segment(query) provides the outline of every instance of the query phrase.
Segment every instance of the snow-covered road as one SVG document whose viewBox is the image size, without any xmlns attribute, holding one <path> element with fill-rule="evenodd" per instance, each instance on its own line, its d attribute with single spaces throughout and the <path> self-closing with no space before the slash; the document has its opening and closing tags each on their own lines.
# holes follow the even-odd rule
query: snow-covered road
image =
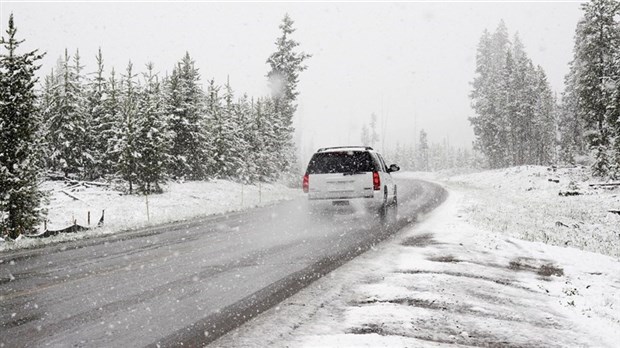
<svg viewBox="0 0 620 348">
<path fill-rule="evenodd" d="M 224 347 L 428 347 L 445 345 L 495 347 L 616 347 L 620 339 L 620 322 L 617 308 L 620 303 L 620 262 L 611 257 L 570 248 L 564 248 L 510 238 L 472 226 L 466 219 L 468 197 L 458 190 L 451 190 L 449 200 L 420 224 L 404 230 L 388 241 L 341 267 L 254 320 L 214 342 L 211 346 Z"/>
<path fill-rule="evenodd" d="M 276 304 L 318 278 L 372 247 L 400 229 L 419 213 L 435 208 L 444 191 L 438 185 L 405 179 L 399 181 L 399 192 L 401 220 L 388 228 L 383 225 L 373 216 L 339 215 L 332 219 L 310 219 L 304 209 L 304 200 L 300 199 L 239 213 L 121 233 L 106 237 L 69 242 L 32 250 L 9 251 L 0 254 L 0 346 L 12 347 L 21 346 L 139 346 L 158 344 L 163 346 L 202 345 Z"/>
</svg>

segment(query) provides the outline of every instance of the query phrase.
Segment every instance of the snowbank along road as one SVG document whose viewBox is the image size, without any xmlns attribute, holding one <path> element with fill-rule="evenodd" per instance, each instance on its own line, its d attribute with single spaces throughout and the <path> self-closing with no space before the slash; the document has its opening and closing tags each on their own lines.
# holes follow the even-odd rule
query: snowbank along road
<svg viewBox="0 0 620 348">
<path fill-rule="evenodd" d="M 246 212 L 118 234 L 111 237 L 74 242 L 37 249 L 0 254 L 0 345 L 12 347 L 27 346 L 179 346 L 203 346 L 243 323 L 383 240 L 414 220 L 417 215 L 430 211 L 445 199 L 446 191 L 436 184 L 402 178 L 399 182 L 399 218 L 387 225 L 368 215 L 339 215 L 329 218 L 314 218 L 307 215 L 304 199 L 300 199 Z"/>
</svg>

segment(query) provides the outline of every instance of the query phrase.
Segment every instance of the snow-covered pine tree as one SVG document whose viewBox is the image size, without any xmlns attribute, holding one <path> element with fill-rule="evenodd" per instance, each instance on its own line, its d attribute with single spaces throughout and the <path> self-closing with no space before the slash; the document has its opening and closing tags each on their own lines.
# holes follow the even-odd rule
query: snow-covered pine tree
<svg viewBox="0 0 620 348">
<path fill-rule="evenodd" d="M 34 87 L 37 80 L 34 73 L 39 67 L 36 62 L 43 57 L 37 50 L 20 54 L 16 51 L 23 41 L 16 38 L 16 29 L 12 13 L 6 31 L 7 37 L 0 38 L 0 119 L 0 235 L 6 235 L 10 238 L 16 238 L 21 234 L 34 231 L 41 218 L 40 206 L 42 195 L 38 185 L 40 169 L 38 165 L 39 161 L 37 157 L 40 153 L 37 149 L 40 145 L 37 138 L 39 124 L 36 114 L 36 96 L 34 92 Z"/>
<path fill-rule="evenodd" d="M 561 97 L 561 102 L 558 108 L 559 160 L 563 163 L 572 164 L 576 164 L 576 157 L 585 155 L 587 151 L 587 147 L 584 136 L 584 122 L 579 113 L 579 98 L 576 86 L 576 76 L 575 59 L 570 64 L 569 73 L 565 76 L 564 81 L 565 88 Z"/>
<path fill-rule="evenodd" d="M 426 130 L 422 129 L 419 134 L 419 143 L 417 147 L 418 151 L 418 157 L 417 161 L 418 165 L 418 170 L 423 171 L 430 171 L 429 162 L 429 147 L 427 135 Z"/>
<path fill-rule="evenodd" d="M 611 140 L 612 144 L 611 155 L 612 156 L 611 161 L 612 163 L 610 167 L 611 171 L 611 177 L 616 180 L 620 179 L 620 76 L 614 83 L 615 87 L 611 97 L 612 103 L 608 108 L 608 112 L 606 118 L 607 123 L 610 127 L 610 132 L 612 136 Z M 616 66 L 620 67 L 620 54 L 619 52 L 615 58 L 616 62 Z"/>
<path fill-rule="evenodd" d="M 87 113 L 89 116 L 89 120 L 86 133 L 87 137 L 87 153 L 90 157 L 89 164 L 85 169 L 85 176 L 91 180 L 101 177 L 108 172 L 105 169 L 104 161 L 107 150 L 107 140 L 104 134 L 109 130 L 110 126 L 106 120 L 105 96 L 106 90 L 106 79 L 104 76 L 104 65 L 101 48 L 99 48 L 96 58 L 97 68 L 88 84 L 86 95 L 87 103 Z"/>
<path fill-rule="evenodd" d="M 251 148 L 250 144 L 252 137 L 252 106 L 247 95 L 243 95 L 234 106 L 234 116 L 237 127 L 237 132 L 235 136 L 235 147 L 236 155 L 240 163 L 234 175 L 241 183 L 250 183 L 252 174 L 256 172 L 256 164 L 252 161 L 251 154 Z"/>
<path fill-rule="evenodd" d="M 136 179 L 142 192 L 148 194 L 161 192 L 161 188 L 160 183 L 164 182 L 166 169 L 168 160 L 168 137 L 166 126 L 165 112 L 160 82 L 154 72 L 152 62 L 146 65 L 147 71 L 144 75 L 145 84 L 140 92 L 138 97 L 136 150 L 140 155 L 136 160 Z"/>
<path fill-rule="evenodd" d="M 495 125 L 494 150 L 494 160 L 498 167 L 504 167 L 514 165 L 517 161 L 518 155 L 518 151 L 519 117 L 519 109 L 520 105 L 517 94 L 519 90 L 519 76 L 512 52 L 508 51 L 505 56 L 505 63 L 502 69 L 502 74 L 501 83 L 496 87 L 494 108 L 497 112 L 493 117 L 493 124 Z"/>
<path fill-rule="evenodd" d="M 362 126 L 360 138 L 361 142 L 362 145 L 367 146 L 371 146 L 371 139 L 369 130 L 367 125 L 365 124 L 362 125 Z"/>
<path fill-rule="evenodd" d="M 138 162 L 142 154 L 139 152 L 138 143 L 139 130 L 138 127 L 139 123 L 137 106 L 138 106 L 139 87 L 135 79 L 137 75 L 133 71 L 133 64 L 129 61 L 123 80 L 120 96 L 120 114 L 121 118 L 120 129 L 118 133 L 119 136 L 115 145 L 115 151 L 118 155 L 117 172 L 129 184 L 129 193 L 133 194 L 134 186 L 138 178 Z"/>
<path fill-rule="evenodd" d="M 258 98 L 254 104 L 252 115 L 253 120 L 250 134 L 254 135 L 250 139 L 250 145 L 252 153 L 252 159 L 256 166 L 256 172 L 253 181 L 270 181 L 276 177 L 279 172 L 277 158 L 280 154 L 275 151 L 275 133 L 272 118 L 274 114 L 274 108 L 271 99 Z"/>
<path fill-rule="evenodd" d="M 225 160 L 227 147 L 226 129 L 221 95 L 220 97 L 220 87 L 216 85 L 213 78 L 208 83 L 205 99 L 205 104 L 206 126 L 208 131 L 211 148 L 210 156 L 212 164 L 209 168 L 208 175 L 215 177 L 219 177 L 223 176 L 223 172 L 227 171 Z"/>
<path fill-rule="evenodd" d="M 97 134 L 95 146 L 98 150 L 102 151 L 99 169 L 103 176 L 115 174 L 117 170 L 117 165 L 119 161 L 119 153 L 117 149 L 117 144 L 121 138 L 122 130 L 121 99 L 121 84 L 117 78 L 116 73 L 113 67 L 107 82 L 104 86 L 103 105 L 103 111 L 102 118 L 96 123 L 95 130 Z"/>
<path fill-rule="evenodd" d="M 85 102 L 81 82 L 81 67 L 79 63 L 79 52 L 74 58 L 75 65 L 71 65 L 71 59 L 66 49 L 58 71 L 59 82 L 53 95 L 58 99 L 53 103 L 54 107 L 51 111 L 48 122 L 47 141 L 50 147 L 50 158 L 52 169 L 62 171 L 66 177 L 72 174 L 82 176 L 84 163 L 85 131 Z"/>
<path fill-rule="evenodd" d="M 532 163 L 531 147 L 532 141 L 532 125 L 534 114 L 534 106 L 536 97 L 534 94 L 535 82 L 535 73 L 532 62 L 527 56 L 525 49 L 517 34 L 515 34 L 512 46 L 512 51 L 507 54 L 512 60 L 507 59 L 506 68 L 511 70 L 512 74 L 506 82 L 505 88 L 508 90 L 508 103 L 507 107 L 508 129 L 509 137 L 510 141 L 508 149 L 508 153 L 511 159 L 506 165 L 520 165 Z"/>
<path fill-rule="evenodd" d="M 473 82 L 473 89 L 470 95 L 476 116 L 470 119 L 476 138 L 475 146 L 486 158 L 490 167 L 496 168 L 514 165 L 549 163 L 555 141 L 554 124 L 555 105 L 542 69 L 536 69 L 528 56 L 519 37 L 515 35 L 513 44 L 509 41 L 506 27 L 502 21 L 493 35 L 485 30 L 479 43 L 476 64 L 476 75 Z"/>
<path fill-rule="evenodd" d="M 84 127 L 83 150 L 83 177 L 90 179 L 94 179 L 102 176 L 101 169 L 102 155 L 105 150 L 101 150 L 97 145 L 100 140 L 100 133 L 97 132 L 104 113 L 103 101 L 105 85 L 105 79 L 103 76 L 103 61 L 101 53 L 101 49 L 99 49 L 96 59 L 97 63 L 97 71 L 90 73 L 93 77 L 81 82 L 81 95 L 84 118 L 83 127 Z M 79 66 L 79 56 L 76 56 L 76 65 Z M 81 71 L 82 67 L 78 67 L 77 71 Z"/>
<path fill-rule="evenodd" d="M 297 108 L 296 99 L 299 94 L 297 87 L 299 80 L 299 73 L 303 71 L 308 67 L 303 62 L 312 56 L 296 50 L 299 43 L 290 37 L 295 31 L 291 18 L 286 13 L 279 27 L 283 33 L 276 41 L 276 51 L 270 55 L 266 62 L 271 69 L 267 75 L 273 101 L 274 116 L 278 118 L 275 129 L 276 151 L 279 155 L 280 172 L 290 170 L 296 161 L 293 141 L 293 117 Z"/>
<path fill-rule="evenodd" d="M 58 84 L 58 78 L 53 68 L 49 75 L 45 76 L 43 86 L 38 101 L 38 111 L 41 115 L 40 119 L 41 125 L 40 130 L 42 159 L 41 159 L 43 168 L 47 170 L 52 169 L 52 161 L 50 160 L 51 148 L 47 142 L 48 136 L 48 122 L 55 109 L 55 102 L 59 99 L 54 95 L 57 92 L 56 87 Z"/>
<path fill-rule="evenodd" d="M 371 115 L 370 119 L 369 128 L 370 134 L 369 132 L 370 142 L 370 146 L 374 148 L 376 143 L 379 141 L 379 135 L 377 129 L 377 119 L 378 121 L 377 115 L 373 112 Z"/>
<path fill-rule="evenodd" d="M 261 135 L 263 146 L 263 158 L 267 161 L 263 165 L 263 169 L 261 181 L 273 181 L 279 178 L 286 167 L 286 158 L 289 154 L 284 151 L 282 145 L 282 139 L 283 129 L 287 127 L 282 125 L 282 120 L 277 110 L 276 104 L 274 100 L 270 98 L 265 98 L 262 107 L 263 116 L 264 121 L 262 129 L 263 134 Z"/>
<path fill-rule="evenodd" d="M 498 138 L 499 129 L 498 122 L 499 116 L 496 104 L 498 100 L 502 100 L 497 95 L 500 90 L 499 86 L 502 80 L 501 75 L 504 63 L 499 63 L 500 58 L 506 59 L 502 52 L 495 52 L 493 36 L 485 29 L 478 45 L 476 57 L 476 74 L 472 84 L 473 88 L 470 97 L 472 100 L 472 107 L 477 115 L 469 118 L 476 136 L 475 147 L 486 156 L 489 166 L 492 168 L 500 167 L 505 157 L 500 144 L 498 144 Z M 418 160 L 418 169 L 422 170 L 420 162 Z M 500 50 L 506 48 L 500 46 Z"/>
<path fill-rule="evenodd" d="M 240 169 L 243 164 L 241 161 L 241 144 L 244 138 L 240 137 L 239 126 L 237 123 L 236 107 L 233 100 L 234 96 L 233 90 L 228 82 L 224 88 L 224 94 L 220 96 L 220 87 L 215 85 L 215 81 L 211 80 L 208 86 L 206 104 L 206 111 L 209 127 L 208 125 L 212 148 L 213 168 L 214 172 L 212 174 L 220 178 L 226 178 L 230 179 L 235 178 Z"/>
<path fill-rule="evenodd" d="M 251 166 L 246 166 L 247 170 L 245 175 L 249 183 L 260 181 L 260 173 L 262 172 L 263 160 L 262 156 L 264 147 L 262 139 L 263 135 L 264 122 L 262 115 L 262 101 L 260 97 L 255 101 L 253 97 L 250 102 L 250 111 L 246 136 L 248 146 L 247 163 L 251 163 Z"/>
<path fill-rule="evenodd" d="M 80 165 L 78 168 L 78 176 L 82 178 L 90 178 L 92 174 L 93 164 L 94 159 L 91 145 L 93 141 L 92 126 L 92 119 L 88 109 L 87 88 L 87 80 L 83 74 L 84 67 L 81 63 L 81 57 L 77 49 L 73 57 L 73 67 L 77 89 L 76 98 L 77 96 L 76 104 L 77 114 L 79 121 L 80 128 L 76 129 L 76 138 L 78 142 L 80 155 L 79 158 Z"/>
<path fill-rule="evenodd" d="M 515 93 L 509 85 L 504 82 L 514 73 L 514 59 L 512 56 L 510 48 L 511 45 L 507 28 L 502 19 L 491 37 L 490 46 L 491 48 L 488 87 L 489 97 L 491 104 L 490 117 L 488 125 L 490 128 L 491 146 L 485 150 L 490 154 L 490 163 L 495 164 L 491 167 L 504 167 L 511 164 L 511 151 L 515 148 L 510 138 L 510 100 L 506 98 Z"/>
<path fill-rule="evenodd" d="M 620 13 L 620 3 L 614 0 L 593 0 L 581 5 L 584 15 L 577 27 L 575 38 L 574 57 L 570 73 L 574 78 L 575 93 L 578 98 L 577 109 L 577 114 L 583 121 L 586 141 L 593 154 L 594 160 L 592 168 L 593 174 L 597 176 L 606 176 L 609 172 L 610 166 L 609 149 L 612 137 L 608 114 L 615 111 L 608 107 L 614 104 L 613 95 L 618 74 L 618 69 L 616 57 L 620 46 L 620 32 L 617 18 Z"/>
<path fill-rule="evenodd" d="M 240 130 L 240 126 L 237 122 L 239 114 L 238 109 L 238 105 L 234 101 L 234 93 L 229 80 L 227 80 L 222 98 L 223 102 L 223 110 L 226 127 L 226 135 L 224 136 L 230 144 L 228 147 L 226 157 L 226 169 L 225 176 L 231 179 L 237 178 L 240 169 L 243 165 L 242 157 L 242 153 L 244 146 L 244 140 Z"/>
<path fill-rule="evenodd" d="M 210 146 L 207 135 L 208 129 L 206 125 L 204 106 L 204 94 L 200 86 L 200 75 L 188 52 L 173 70 L 168 82 L 167 91 L 168 127 L 171 132 L 171 147 L 170 152 L 171 158 L 168 171 L 173 177 L 194 180 L 206 179 L 210 165 L 209 150 Z"/>
<path fill-rule="evenodd" d="M 392 162 L 397 164 L 402 165 L 403 161 L 403 148 L 400 143 L 401 142 L 397 142 L 396 145 L 394 152 L 390 157 L 392 160 Z"/>
<path fill-rule="evenodd" d="M 402 164 L 400 163 L 396 163 L 402 166 L 405 170 L 409 170 L 411 171 L 416 170 L 416 153 L 415 138 L 413 142 L 409 146 L 405 147 Z"/>
<path fill-rule="evenodd" d="M 540 165 L 548 165 L 555 162 L 557 158 L 556 153 L 556 126 L 557 122 L 556 117 L 556 101 L 550 87 L 545 73 L 541 66 L 536 67 L 535 95 L 534 116 L 531 129 L 533 134 L 532 149 L 532 163 Z"/>
</svg>

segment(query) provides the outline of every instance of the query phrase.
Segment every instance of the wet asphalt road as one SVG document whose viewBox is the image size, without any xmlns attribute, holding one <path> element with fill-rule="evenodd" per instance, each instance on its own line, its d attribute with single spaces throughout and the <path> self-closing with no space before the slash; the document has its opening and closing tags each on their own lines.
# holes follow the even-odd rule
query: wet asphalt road
<svg viewBox="0 0 620 348">
<path fill-rule="evenodd" d="M 59 347 L 203 346 L 267 309 L 414 221 L 417 215 L 431 210 L 445 199 L 446 192 L 435 184 L 407 179 L 397 179 L 399 195 L 398 219 L 393 216 L 387 224 L 370 215 L 344 214 L 327 217 L 314 217 L 307 214 L 305 200 L 300 199 L 244 212 L 161 226 L 138 231 L 120 233 L 113 236 L 60 244 L 39 249 L 0 253 L 0 347 L 52 346 Z"/>
</svg>

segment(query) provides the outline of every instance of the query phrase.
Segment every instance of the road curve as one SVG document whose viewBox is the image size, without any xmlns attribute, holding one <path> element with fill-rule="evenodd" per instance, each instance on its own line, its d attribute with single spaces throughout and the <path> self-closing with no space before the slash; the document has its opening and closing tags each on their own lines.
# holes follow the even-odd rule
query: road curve
<svg viewBox="0 0 620 348">
<path fill-rule="evenodd" d="M 82 346 L 92 347 L 151 346 L 203 346 L 267 309 L 414 221 L 417 215 L 430 211 L 445 199 L 446 191 L 436 184 L 408 179 L 397 179 L 399 194 L 399 218 L 386 226 L 374 217 L 346 214 L 325 218 L 308 217 L 303 199 L 285 202 L 244 212 L 161 226 L 107 237 L 60 244 L 39 249 L 0 253 L 0 347 L 49 346 L 53 347 Z"/>
</svg>

